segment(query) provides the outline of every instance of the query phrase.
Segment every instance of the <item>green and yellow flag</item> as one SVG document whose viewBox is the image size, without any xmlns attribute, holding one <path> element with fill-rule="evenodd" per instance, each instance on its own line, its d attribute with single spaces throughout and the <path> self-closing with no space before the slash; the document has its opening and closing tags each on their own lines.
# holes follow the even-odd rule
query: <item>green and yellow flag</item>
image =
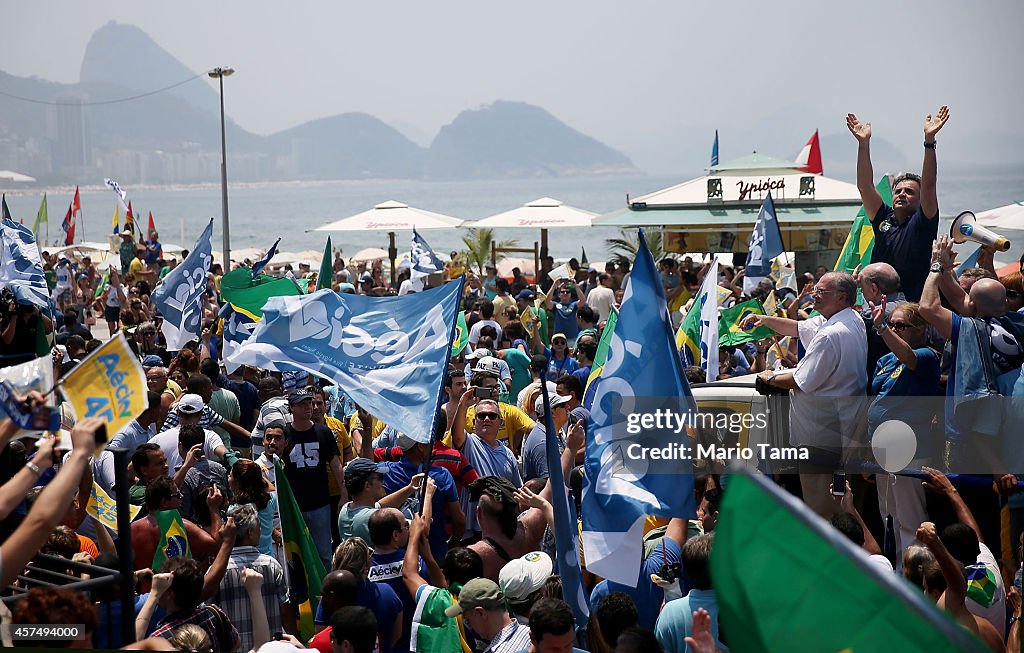
<svg viewBox="0 0 1024 653">
<path fill-rule="evenodd" d="M 593 399 L 593 395 L 596 394 L 596 385 L 595 381 L 600 377 L 609 352 L 610 344 L 613 338 L 614 332 L 618 317 L 618 310 L 613 307 L 607 319 L 605 327 L 602 333 L 591 369 L 584 392 L 584 401 L 587 406 L 591 405 Z M 587 396 L 591 398 L 587 402 Z"/>
<path fill-rule="evenodd" d="M 452 357 L 456 356 L 464 350 L 468 344 L 468 329 L 464 310 L 458 313 L 454 339 L 452 345 Z"/>
<path fill-rule="evenodd" d="M 37 214 L 33 227 L 33 232 L 38 236 L 39 226 L 44 223 L 48 223 L 48 219 L 47 198 L 45 192 L 39 208 Z"/>
<path fill-rule="evenodd" d="M 275 461 L 276 477 L 283 536 L 292 594 L 292 604 L 298 606 L 299 618 L 299 628 L 302 639 L 308 641 L 314 634 L 313 619 L 320 599 L 323 580 L 326 573 L 291 489 L 280 459 Z"/>
<path fill-rule="evenodd" d="M 858 266 L 862 267 L 870 263 L 874 244 L 874 235 L 871 223 L 872 216 L 867 216 L 865 209 L 862 205 L 854 220 L 850 232 L 834 267 L 834 271 L 840 271 L 852 274 Z M 876 186 L 877 190 L 885 203 L 891 206 L 892 202 L 892 193 L 888 176 L 883 176 Z"/>
<path fill-rule="evenodd" d="M 710 559 L 713 583 L 720 607 L 719 619 L 722 630 L 727 633 L 731 652 L 845 651 L 956 652 L 986 650 L 980 641 L 959 626 L 920 591 L 892 573 L 885 573 L 868 560 L 868 556 L 799 500 L 785 493 L 764 476 L 744 473 L 730 475 L 720 512 Z"/>
<path fill-rule="evenodd" d="M 743 330 L 740 325 L 743 319 L 752 314 L 765 315 L 765 309 L 758 300 L 752 299 L 735 306 L 720 311 L 719 326 L 719 346 L 726 346 L 736 345 L 760 339 L 772 337 L 773 333 L 767 326 L 761 326 L 749 331 Z"/>
<path fill-rule="evenodd" d="M 165 511 L 156 511 L 154 515 L 161 534 L 159 542 L 153 558 L 152 569 L 158 573 L 165 560 L 178 556 L 191 557 L 187 536 L 181 514 L 176 510 L 169 510 Z"/>
</svg>

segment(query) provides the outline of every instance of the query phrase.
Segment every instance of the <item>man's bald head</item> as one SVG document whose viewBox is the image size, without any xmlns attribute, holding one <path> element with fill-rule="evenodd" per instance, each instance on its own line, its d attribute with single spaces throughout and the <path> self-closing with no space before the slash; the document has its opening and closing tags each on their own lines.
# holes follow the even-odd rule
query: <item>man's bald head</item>
<svg viewBox="0 0 1024 653">
<path fill-rule="evenodd" d="M 324 614 L 328 616 L 339 608 L 355 604 L 360 581 L 354 574 L 346 570 L 337 570 L 329 572 L 324 578 L 322 585 L 322 600 L 324 604 Z"/>
<path fill-rule="evenodd" d="M 882 294 L 889 296 L 893 295 L 899 291 L 901 284 L 899 275 L 893 266 L 883 262 L 871 263 L 860 271 L 860 287 L 865 300 L 877 301 Z"/>
<path fill-rule="evenodd" d="M 971 287 L 969 294 L 969 299 L 974 308 L 974 317 L 995 317 L 1004 315 L 1006 311 L 1006 289 L 998 280 L 985 278 L 977 280 Z"/>
</svg>

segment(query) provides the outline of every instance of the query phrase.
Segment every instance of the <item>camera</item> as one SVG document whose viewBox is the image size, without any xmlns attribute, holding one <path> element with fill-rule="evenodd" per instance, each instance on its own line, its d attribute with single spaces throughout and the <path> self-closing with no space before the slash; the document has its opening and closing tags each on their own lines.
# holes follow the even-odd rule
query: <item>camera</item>
<svg viewBox="0 0 1024 653">
<path fill-rule="evenodd" d="M 488 387 L 474 387 L 474 397 L 480 399 L 489 399 L 493 397 L 494 392 L 494 388 Z"/>
</svg>

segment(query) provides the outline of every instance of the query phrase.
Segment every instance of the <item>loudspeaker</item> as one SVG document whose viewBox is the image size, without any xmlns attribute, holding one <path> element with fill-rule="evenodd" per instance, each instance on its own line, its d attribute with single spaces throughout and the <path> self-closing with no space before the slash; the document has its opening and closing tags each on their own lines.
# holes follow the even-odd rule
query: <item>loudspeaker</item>
<svg viewBox="0 0 1024 653">
<path fill-rule="evenodd" d="M 950 236 L 956 244 L 970 241 L 989 246 L 1000 251 L 1006 251 L 1010 249 L 1011 244 L 1009 240 L 993 232 L 977 223 L 977 219 L 973 212 L 965 211 L 958 215 L 951 226 Z"/>
</svg>

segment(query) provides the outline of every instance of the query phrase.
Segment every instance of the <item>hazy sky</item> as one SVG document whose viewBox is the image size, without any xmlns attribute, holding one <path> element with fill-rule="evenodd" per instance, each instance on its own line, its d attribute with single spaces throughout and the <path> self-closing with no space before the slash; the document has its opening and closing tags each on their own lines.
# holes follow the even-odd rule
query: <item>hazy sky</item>
<svg viewBox="0 0 1024 653">
<path fill-rule="evenodd" d="M 874 122 L 876 132 L 917 157 L 924 114 L 947 102 L 954 116 L 948 130 L 1002 132 L 1024 140 L 1020 111 L 1024 103 L 1024 76 L 1019 31 L 1024 22 L 1024 1 L 991 2 L 774 2 L 740 1 L 703 4 L 678 0 L 621 1 L 587 0 L 496 2 L 374 2 L 302 1 L 52 2 L 4 2 L 4 36 L 0 40 L 0 70 L 63 82 L 77 82 L 83 53 L 92 32 L 111 19 L 136 25 L 195 72 L 226 64 L 238 71 L 227 83 L 227 112 L 245 129 L 266 134 L 319 117 L 350 111 L 372 113 L 423 141 L 463 110 L 506 98 L 540 105 L 573 127 L 641 159 L 670 142 L 673 131 L 683 124 L 739 134 L 780 111 L 834 120 L 831 124 L 779 125 L 802 135 L 790 156 L 816 126 L 824 133 L 845 129 L 842 118 L 849 109 Z"/>
</svg>

